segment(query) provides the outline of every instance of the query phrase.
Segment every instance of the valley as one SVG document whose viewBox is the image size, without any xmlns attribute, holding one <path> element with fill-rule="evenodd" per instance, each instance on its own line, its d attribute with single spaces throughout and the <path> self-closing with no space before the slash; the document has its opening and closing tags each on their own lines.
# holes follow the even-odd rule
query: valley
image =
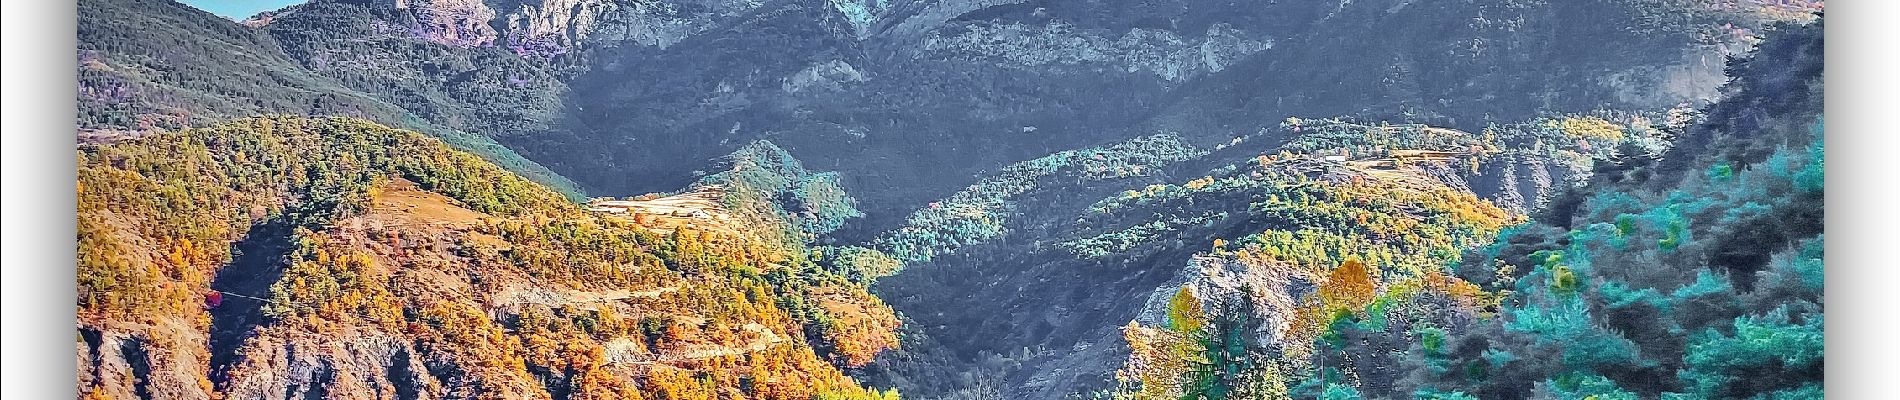
<svg viewBox="0 0 1900 400">
<path fill-rule="evenodd" d="M 1330 2 L 839 0 L 709 1 L 317 0 L 231 22 L 171 1 L 81 0 L 77 383 L 83 398 L 244 399 L 338 398 L 739 399 L 1815 398 L 1822 393 L 1823 27 L 1819 3 L 1681 0 Z"/>
</svg>

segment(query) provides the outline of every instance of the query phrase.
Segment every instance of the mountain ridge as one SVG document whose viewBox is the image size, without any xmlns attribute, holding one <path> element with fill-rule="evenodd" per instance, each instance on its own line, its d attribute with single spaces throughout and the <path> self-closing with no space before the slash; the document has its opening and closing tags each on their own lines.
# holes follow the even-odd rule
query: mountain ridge
<svg viewBox="0 0 1900 400">
<path fill-rule="evenodd" d="M 86 396 L 188 398 L 400 397 L 627 398 L 725 392 L 763 398 L 894 398 L 865 388 L 841 373 L 839 366 L 894 345 L 892 311 L 858 285 L 815 264 L 783 214 L 756 214 L 777 206 L 756 204 L 729 211 L 736 221 L 654 225 L 657 217 L 594 215 L 553 191 L 419 133 L 395 130 L 357 119 L 252 118 L 81 149 L 80 166 L 80 389 Z M 349 149 L 315 158 L 295 156 L 311 148 Z M 277 248 L 256 246 L 274 235 L 283 235 Z M 226 282 L 233 275 L 262 285 Z"/>
<path fill-rule="evenodd" d="M 319 0 L 232 23 L 169 1 L 81 1 L 79 389 L 106 398 L 479 397 L 554 398 L 920 398 L 1512 397 L 1807 396 L 1819 393 L 1819 356 L 1776 360 L 1751 345 L 1768 339 L 1813 354 L 1820 329 L 1820 16 L 1804 1 L 1723 8 L 1699 0 L 1465 1 L 1428 6 L 1404 0 L 1242 5 L 1196 1 Z M 1743 379 L 1747 369 L 1782 371 L 1775 379 Z"/>
</svg>

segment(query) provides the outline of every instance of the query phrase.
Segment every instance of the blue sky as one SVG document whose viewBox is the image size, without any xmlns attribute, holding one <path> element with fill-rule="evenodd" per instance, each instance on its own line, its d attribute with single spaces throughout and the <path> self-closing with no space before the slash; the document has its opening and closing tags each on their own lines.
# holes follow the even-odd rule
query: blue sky
<svg viewBox="0 0 1900 400">
<path fill-rule="evenodd" d="M 240 19 L 247 18 L 259 12 L 279 9 L 287 6 L 304 2 L 306 0 L 180 0 L 181 2 L 212 13 L 234 19 Z"/>
</svg>

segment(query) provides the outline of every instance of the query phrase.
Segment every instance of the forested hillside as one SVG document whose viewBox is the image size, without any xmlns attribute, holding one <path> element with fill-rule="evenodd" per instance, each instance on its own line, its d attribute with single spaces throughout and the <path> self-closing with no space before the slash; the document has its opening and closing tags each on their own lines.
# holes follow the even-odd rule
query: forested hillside
<svg viewBox="0 0 1900 400">
<path fill-rule="evenodd" d="M 1475 396 L 1479 398 L 1683 395 L 1693 397 L 1805 396 L 1818 379 L 1818 358 L 1771 359 L 1740 355 L 1749 335 L 1799 346 L 1818 345 L 1819 280 L 1820 182 L 1820 25 L 1790 24 L 1773 29 L 1753 54 L 1732 61 L 1723 101 L 1703 107 L 1549 114 L 1470 132 L 1412 121 L 1369 121 L 1363 118 L 1285 118 L 1278 126 L 1202 148 L 1167 136 L 1057 154 L 1018 164 L 916 212 L 872 242 L 906 263 L 902 272 L 880 281 L 881 293 L 909 319 L 906 349 L 873 366 L 868 377 L 928 398 L 1181 398 Z M 1749 282 L 1788 279 L 1801 273 L 1808 281 L 1785 288 L 1755 289 Z M 1736 378 L 1765 370 L 1779 371 L 1776 381 Z"/>
<path fill-rule="evenodd" d="M 481 123 L 453 124 L 454 119 L 438 115 L 431 99 L 400 96 L 392 91 L 362 91 L 352 75 L 334 73 L 332 68 L 310 68 L 290 51 L 302 49 L 263 31 L 170 1 L 88 0 L 78 2 L 79 134 L 81 141 L 110 142 L 163 129 L 199 127 L 236 118 L 272 114 L 358 117 L 393 126 L 419 130 L 574 197 L 582 196 L 577 184 L 493 140 Z M 355 74 L 387 76 L 395 70 L 380 68 Z M 415 81 L 415 84 L 437 85 L 441 80 Z"/>
<path fill-rule="evenodd" d="M 1821 24 L 1785 27 L 1748 59 L 1730 64 L 1735 78 L 1725 89 L 1727 98 L 1711 107 L 1663 153 L 1625 152 L 1596 167 L 1585 186 L 1570 188 L 1529 221 L 1500 230 L 1459 231 L 1488 244 L 1422 264 L 1349 254 L 1327 254 L 1317 275 L 1284 274 L 1276 265 L 1307 266 L 1297 251 L 1229 254 L 1218 247 L 1199 262 L 1247 264 L 1240 291 L 1215 273 L 1184 286 L 1167 303 L 1166 318 L 1125 330 L 1135 353 L 1117 376 L 1123 384 L 1117 398 L 1250 397 L 1395 398 L 1820 398 L 1823 373 L 1823 178 Z M 1423 265 L 1424 274 L 1392 270 L 1409 265 Z"/>
<path fill-rule="evenodd" d="M 313 0 L 233 22 L 170 0 L 79 1 L 77 385 L 83 398 L 475 398 L 818 399 L 921 399 L 1592 398 L 1818 398 L 1823 385 L 1823 28 L 1820 2 L 1697 0 L 1365 0 L 1334 2 L 943 0 Z"/>
<path fill-rule="evenodd" d="M 859 191 L 871 212 L 860 235 L 901 225 L 901 213 L 1012 163 L 1168 130 L 1201 147 L 1276 124 L 1289 115 L 1340 115 L 1418 122 L 1475 132 L 1490 123 L 1532 119 L 1546 113 L 1652 110 L 1712 100 L 1722 79 L 1720 59 L 1746 50 L 1768 22 L 1809 19 L 1806 2 L 1757 3 L 1696 0 L 1473 1 L 1423 6 L 1400 0 L 1340 3 L 1284 2 L 1252 6 L 1192 0 L 1061 4 L 1036 1 L 559 1 L 312 1 L 235 23 L 168 1 L 85 0 L 82 4 L 81 55 L 88 96 L 82 125 L 102 134 L 182 126 L 270 112 L 356 116 L 435 135 L 547 184 L 575 192 L 628 193 L 677 188 L 695 180 L 691 166 L 767 138 L 855 186 L 906 185 L 914 189 Z"/>
<path fill-rule="evenodd" d="M 560 194 L 423 135 L 354 119 L 249 118 L 202 128 L 157 133 L 109 145 L 88 146 L 80 152 L 79 376 L 81 393 L 94 398 L 710 398 L 893 398 L 895 394 L 867 389 L 839 372 L 894 344 L 892 311 L 857 283 L 817 263 L 798 232 L 770 202 L 745 185 L 733 185 L 732 220 L 659 227 L 641 218 L 604 216 L 584 211 Z M 736 165 L 733 175 L 764 166 Z"/>
</svg>

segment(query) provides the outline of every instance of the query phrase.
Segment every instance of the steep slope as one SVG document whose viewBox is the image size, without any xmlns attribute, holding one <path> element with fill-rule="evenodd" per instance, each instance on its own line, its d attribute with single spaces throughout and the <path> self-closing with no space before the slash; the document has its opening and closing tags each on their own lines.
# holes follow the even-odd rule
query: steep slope
<svg viewBox="0 0 1900 400">
<path fill-rule="evenodd" d="M 1155 324 L 1174 290 L 1192 281 L 1238 291 L 1241 284 L 1311 285 L 1346 258 L 1365 258 L 1380 279 L 1442 288 L 1447 279 L 1435 268 L 1515 217 L 1468 191 L 1463 178 L 1482 154 L 1461 153 L 1479 138 L 1439 128 L 1391 127 L 1392 135 L 1384 128 L 1306 120 L 1297 139 L 1276 145 L 1262 142 L 1293 128 L 1237 138 L 1213 149 L 1199 150 L 1165 138 L 1075 152 L 1073 169 L 1052 168 L 1053 176 L 1027 179 L 1007 173 L 913 214 L 907 225 L 879 239 L 880 248 L 911 262 L 902 273 L 879 281 L 880 292 L 909 318 L 919 342 L 879 365 L 875 375 L 919 396 L 957 398 L 1054 398 L 1087 395 L 1114 387 L 1113 372 L 1128 353 L 1119 328 L 1132 319 Z M 1461 151 L 1456 159 L 1408 161 L 1379 152 L 1336 161 L 1330 158 L 1363 143 L 1381 143 L 1403 149 L 1429 148 L 1434 144 Z M 1291 299 L 1280 299 L 1267 311 L 1282 329 L 1300 318 Z M 1009 169 L 1061 164 L 1060 154 Z M 1367 130 L 1350 132 L 1350 144 L 1329 143 L 1350 126 Z M 1445 132 L 1438 143 L 1423 142 L 1428 132 Z"/>
<path fill-rule="evenodd" d="M 1132 2 L 955 1 L 867 2 L 772 1 L 707 17 L 713 27 L 662 45 L 625 45 L 589 54 L 567 102 L 580 107 L 554 140 L 515 138 L 508 142 L 536 159 L 562 157 L 590 167 L 562 172 L 600 187 L 655 185 L 619 179 L 591 166 L 612 165 L 615 170 L 653 171 L 662 187 L 689 179 L 668 166 L 722 152 L 764 136 L 824 168 L 839 170 L 851 187 L 907 186 L 904 190 L 858 190 L 871 213 L 859 235 L 899 226 L 893 211 L 911 209 L 1014 163 L 1069 149 L 1105 145 L 1159 131 L 1175 132 L 1200 147 L 1273 125 L 1286 115 L 1350 115 L 1375 119 L 1404 119 L 1472 131 L 1494 122 L 1522 121 L 1546 113 L 1583 113 L 1601 108 L 1654 110 L 1712 99 L 1721 80 L 1720 57 L 1744 49 L 1752 38 L 1720 27 L 1758 27 L 1763 19 L 1694 2 L 1611 1 L 1414 4 L 1407 1 L 1289 2 L 1249 5 L 1194 1 Z"/>
<path fill-rule="evenodd" d="M 739 182 L 708 181 L 732 194 L 708 210 L 723 218 L 660 224 L 654 216 L 588 212 L 552 191 L 425 136 L 356 119 L 249 118 L 205 128 L 156 133 L 108 145 L 86 146 L 80 153 L 79 389 L 83 395 L 104 398 L 647 398 L 888 398 L 842 375 L 838 366 L 859 363 L 894 343 L 892 312 L 860 285 L 813 262 L 799 232 L 764 192 Z M 779 164 L 733 164 L 733 175 L 763 175 L 796 167 L 796 160 L 776 160 Z"/>
<path fill-rule="evenodd" d="M 1780 27 L 1750 58 L 1733 62 L 1724 100 L 1713 105 L 1664 152 L 1628 152 L 1597 165 L 1586 186 L 1564 190 L 1531 221 L 1498 232 L 1493 243 L 1444 260 L 1436 269 L 1451 276 L 1449 290 L 1428 290 L 1386 278 L 1340 280 L 1386 262 L 1347 260 L 1316 281 L 1317 291 L 1300 290 L 1252 270 L 1240 276 L 1268 278 L 1264 292 L 1237 291 L 1216 272 L 1200 273 L 1167 303 L 1166 317 L 1127 328 L 1134 354 L 1122 370 L 1121 398 L 1177 398 L 1184 395 L 1237 396 L 1268 394 L 1333 398 L 1819 398 L 1823 391 L 1823 265 L 1822 24 Z M 1284 301 L 1324 312 L 1293 314 L 1300 322 L 1280 326 Z M 1212 264 L 1246 261 L 1214 251 Z"/>
<path fill-rule="evenodd" d="M 175 2 L 100 1 L 79 2 L 80 126 L 82 130 L 130 130 L 175 129 L 263 113 L 351 114 L 365 118 L 392 119 L 402 115 L 401 109 L 349 90 L 336 83 L 303 70 L 266 34 Z"/>
<path fill-rule="evenodd" d="M 1721 81 L 1720 57 L 1746 49 L 1766 21 L 1805 19 L 1802 3 L 1617 0 L 1474 2 L 1421 5 L 1409 1 L 1285 2 L 1251 5 L 1186 0 L 1089 2 L 772 0 L 759 2 L 574 0 L 364 1 L 320 0 L 253 17 L 250 31 L 203 14 L 157 21 L 200 31 L 179 37 L 225 38 L 208 43 L 255 43 L 242 48 L 278 73 L 304 91 L 352 91 L 313 105 L 270 89 L 256 97 L 291 101 L 271 111 L 358 114 L 443 136 L 548 184 L 566 185 L 488 143 L 491 139 L 596 191 L 620 193 L 679 187 L 696 179 L 683 165 L 723 155 L 757 139 L 770 139 L 821 168 L 839 171 L 846 186 L 905 189 L 857 190 L 870 216 L 844 233 L 857 239 L 901 224 L 897 212 L 949 194 L 989 171 L 1058 151 L 1108 144 L 1158 131 L 1178 132 L 1196 146 L 1211 146 L 1237 133 L 1272 127 L 1284 115 L 1349 115 L 1372 119 L 1400 119 L 1475 132 L 1489 123 L 1526 120 L 1544 113 L 1583 113 L 1601 108 L 1654 110 L 1711 99 Z M 261 83 L 202 93 L 198 103 L 222 103 Z M 164 12 L 183 7 L 88 0 L 118 9 Z M 101 54 L 131 56 L 158 52 L 127 42 Z M 356 111 L 367 98 L 395 106 L 387 111 Z M 212 107 L 224 115 L 249 115 L 231 105 Z"/>
<path fill-rule="evenodd" d="M 357 117 L 422 131 L 576 198 L 580 196 L 578 185 L 490 139 L 486 130 L 446 123 L 446 118 L 431 113 L 433 99 L 417 99 L 386 92 L 361 91 L 325 68 L 307 68 L 306 56 L 261 29 L 250 27 L 171 1 L 87 0 L 78 2 L 80 141 L 108 142 L 142 135 L 156 130 L 198 127 L 241 117 L 276 114 Z"/>
<path fill-rule="evenodd" d="M 1356 115 L 1373 118 L 1403 118 L 1473 131 L 1490 122 L 1526 120 L 1542 112 L 1586 112 L 1600 107 L 1654 109 L 1711 98 L 1720 80 L 1719 57 L 1745 48 L 1764 21 L 1805 18 L 1786 5 L 1722 8 L 1703 1 L 1461 2 L 1424 7 L 1407 1 L 1287 2 L 1251 6 L 1193 1 L 1064 3 L 1035 1 L 522 1 L 518 0 L 409 2 L 321 0 L 265 14 L 246 22 L 266 32 L 300 67 L 357 91 L 397 105 L 431 124 L 497 139 L 593 189 L 615 192 L 685 185 L 694 178 L 676 166 L 722 155 L 756 139 L 769 138 L 821 167 L 838 170 L 853 187 L 881 187 L 905 181 L 916 189 L 859 191 L 870 210 L 904 210 L 971 182 L 969 177 L 1056 151 L 1107 144 L 1159 130 L 1179 132 L 1201 146 L 1277 122 L 1259 115 Z M 873 212 L 863 233 L 890 228 L 900 222 Z"/>
<path fill-rule="evenodd" d="M 1748 59 L 1730 66 L 1736 78 L 1725 90 L 1729 98 L 1707 109 L 1706 118 L 1683 137 L 1678 148 L 1658 160 L 1629 159 L 1570 197 L 1583 201 L 1550 210 L 1537 224 L 1501 237 L 1517 245 L 1486 249 L 1460 266 L 1461 274 L 1517 277 L 1491 284 L 1512 289 L 1512 297 L 1496 318 L 1448 327 L 1441 365 L 1473 364 L 1472 353 L 1516 354 L 1516 360 L 1489 360 L 1500 373 L 1486 379 L 1448 379 L 1435 368 L 1414 371 L 1425 387 L 1476 394 L 1533 391 L 1559 396 L 1671 396 L 1738 398 L 1805 398 L 1822 396 L 1824 230 L 1823 25 L 1786 28 Z M 1487 262 L 1520 266 L 1515 274 L 1490 273 Z"/>
<path fill-rule="evenodd" d="M 870 245 L 908 263 L 903 272 L 880 281 L 880 292 L 911 319 L 913 343 L 873 374 L 918 395 L 1042 398 L 1104 388 L 1127 351 L 1117 327 L 1132 318 L 1154 323 L 1174 289 L 1210 271 L 1295 260 L 1308 284 L 1341 262 L 1349 255 L 1375 253 L 1381 279 L 1417 279 L 1498 228 L 1495 224 L 1560 197 L 1568 188 L 1589 180 L 1594 166 L 1621 153 L 1660 154 L 1684 124 L 1667 113 L 1607 112 L 1556 114 L 1516 123 L 1496 125 L 1474 133 L 1416 123 L 1357 122 L 1349 118 L 1286 118 L 1280 125 L 1205 148 L 1185 144 L 1177 135 L 1161 134 L 1102 147 L 1063 152 L 1018 164 L 909 215 L 904 226 L 879 235 Z M 1198 260 L 1216 238 L 1234 250 L 1257 245 L 1275 249 L 1261 261 L 1206 264 Z M 1368 198 L 1387 198 L 1396 203 L 1367 202 Z"/>
<path fill-rule="evenodd" d="M 1765 358 L 1755 339 L 1806 347 L 1820 326 L 1816 254 L 1785 243 L 1818 243 L 1818 147 L 1801 112 L 1818 113 L 1819 48 L 1762 28 L 1770 21 L 1813 19 L 1804 3 L 1620 0 L 1415 3 L 1407 0 L 1330 2 L 1094 1 L 317 0 L 235 24 L 165 1 L 81 1 L 83 149 L 81 153 L 81 391 L 109 397 L 752 397 L 872 396 L 851 377 L 933 398 L 1177 397 L 1183 395 L 1515 396 L 1807 394 L 1819 358 Z M 425 132 L 488 161 L 364 121 L 270 117 L 163 133 L 272 112 L 360 117 Z M 578 179 L 594 192 L 682 191 L 579 206 L 504 169 L 578 199 Z M 1532 360 L 1542 354 L 1616 353 L 1633 347 L 1644 355 L 1618 359 Z M 1581 326 L 1608 313 L 1667 328 Z M 1785 380 L 1742 381 L 1729 378 L 1734 368 L 1785 371 Z M 1748 73 L 1717 61 L 1762 45 Z M 1681 317 L 1705 300 L 1726 304 L 1699 321 Z M 1632 240 L 1671 248 L 1621 256 Z M 1712 267 L 1704 272 L 1642 268 L 1659 263 Z M 1818 43 L 1818 27 L 1795 33 Z M 1505 230 L 1526 213 L 1537 221 Z"/>
<path fill-rule="evenodd" d="M 1453 268 L 1465 250 L 1519 237 L 1496 238 L 1504 223 L 1533 212 L 1559 226 L 1587 199 L 1591 182 L 1701 170 L 1705 167 L 1632 168 L 1651 159 L 1665 166 L 1722 153 L 1720 164 L 1733 166 L 1765 159 L 1776 145 L 1803 146 L 1801 139 L 1713 140 L 1736 131 L 1696 126 L 1704 111 L 1676 106 L 1665 110 L 1551 113 L 1521 121 L 1493 123 L 1476 133 L 1406 121 L 1368 122 L 1351 118 L 1288 118 L 1275 127 L 1203 148 L 1169 137 L 1055 154 L 1013 166 L 917 211 L 871 243 L 909 265 L 879 283 L 880 292 L 910 319 L 912 345 L 875 366 L 870 377 L 931 398 L 1049 398 L 1112 390 L 1118 368 L 1128 396 L 1173 396 L 1190 386 L 1172 381 L 1221 376 L 1230 384 L 1255 383 L 1254 393 L 1317 395 L 1311 342 L 1359 343 L 1359 337 L 1386 341 L 1377 346 L 1355 345 L 1326 357 L 1329 366 L 1351 357 L 1360 364 L 1334 370 L 1329 382 L 1381 382 L 1356 389 L 1381 397 L 1406 395 L 1400 356 L 1419 341 L 1427 323 L 1438 327 L 1499 312 L 1498 274 L 1523 274 L 1529 269 Z M 1791 72 L 1740 74 L 1732 88 L 1773 84 L 1707 109 L 1738 126 L 1764 126 L 1771 113 L 1799 113 L 1799 99 L 1817 98 L 1796 73 L 1814 73 L 1816 63 L 1777 67 Z M 1220 335 L 1248 332 L 1248 340 L 1215 341 L 1253 349 L 1247 359 L 1267 360 L 1224 375 L 1182 369 L 1155 375 L 1152 364 L 1211 358 L 1188 355 L 1209 326 L 1224 324 Z M 1771 65 L 1812 58 L 1809 47 L 1789 45 L 1813 34 L 1810 27 L 1790 26 L 1768 33 L 1792 37 L 1764 43 L 1756 62 Z M 1326 294 L 1343 264 L 1362 263 L 1367 278 L 1331 296 Z M 1195 302 L 1195 328 L 1170 330 L 1170 303 Z M 1728 248 L 1723 253 L 1764 264 L 1771 253 Z M 1116 344 L 1133 342 L 1138 359 L 1122 364 L 1131 349 Z M 1804 132 L 1807 126 L 1781 124 L 1776 129 Z M 1181 287 L 1190 287 L 1185 301 L 1175 301 Z M 1760 108 L 1737 110 L 1737 104 L 1760 103 Z M 1519 386 L 1492 394 L 1529 392 Z M 1132 318 L 1140 325 L 1115 331 Z"/>
</svg>

